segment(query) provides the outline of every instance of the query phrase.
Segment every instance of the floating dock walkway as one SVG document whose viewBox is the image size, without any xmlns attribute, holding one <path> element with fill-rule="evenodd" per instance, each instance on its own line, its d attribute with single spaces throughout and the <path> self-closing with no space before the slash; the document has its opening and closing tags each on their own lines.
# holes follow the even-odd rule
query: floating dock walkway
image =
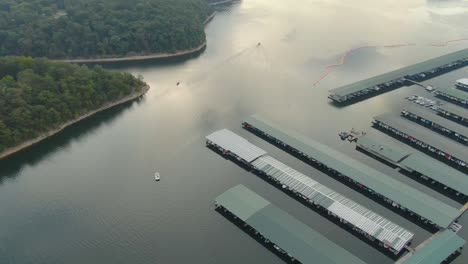
<svg viewBox="0 0 468 264">
<path fill-rule="evenodd" d="M 207 146 L 221 154 L 243 164 L 247 169 L 252 170 L 257 174 L 266 178 L 280 189 L 307 203 L 324 211 L 329 215 L 339 219 L 340 222 L 347 225 L 354 231 L 374 242 L 393 253 L 397 254 L 407 245 L 411 242 L 414 234 L 359 204 L 321 184 L 313 180 L 309 177 L 295 170 L 266 154 L 264 150 L 260 149 L 243 138 L 228 130 L 224 129 L 216 132 L 206 137 L 207 141 Z"/>
<path fill-rule="evenodd" d="M 449 103 L 450 104 L 444 104 L 443 106 L 439 106 L 436 111 L 437 111 L 439 115 L 445 118 L 461 124 L 465 126 L 466 127 L 468 127 L 468 110 L 462 108 L 455 105 L 453 105 Z"/>
<path fill-rule="evenodd" d="M 328 97 L 335 103 L 341 105 L 347 105 L 358 102 L 377 95 L 405 86 L 411 85 L 415 82 L 420 82 L 468 65 L 468 48 L 435 58 L 431 59 L 380 75 L 337 88 L 330 90 Z"/>
<path fill-rule="evenodd" d="M 332 242 L 319 233 L 282 210 L 241 184 L 230 189 L 219 196 L 215 200 L 215 206 L 220 212 L 242 226 L 244 230 L 258 238 L 267 246 L 268 246 L 284 257 L 292 261 L 296 260 L 305 264 L 313 264 L 317 263 L 326 264 L 335 264 L 339 263 L 356 264 L 366 264 L 364 262 L 341 247 Z"/>
<path fill-rule="evenodd" d="M 458 210 L 422 192 L 396 180 L 389 176 L 382 173 L 327 146 L 312 140 L 302 135 L 280 128 L 272 123 L 258 116 L 252 116 L 244 120 L 243 127 L 277 146 L 302 159 L 304 159 L 315 166 L 327 171 L 328 173 L 341 178 L 345 178 L 348 182 L 353 184 L 368 193 L 380 198 L 391 206 L 411 215 L 417 215 L 419 220 L 432 225 L 438 228 L 446 228 L 452 224 L 459 216 Z"/>
<path fill-rule="evenodd" d="M 453 88 L 442 88 L 435 91 L 435 96 L 444 100 L 458 105 L 464 108 L 468 108 L 468 92 L 464 92 L 464 91 Z"/>
<path fill-rule="evenodd" d="M 373 127 L 384 132 L 417 149 L 435 158 L 444 162 L 452 167 L 465 173 L 468 173 L 468 167 L 467 163 L 468 159 L 468 151 L 466 151 L 466 147 L 450 140 L 430 130 L 422 131 L 419 125 L 416 124 L 399 116 L 391 114 L 384 114 L 373 118 Z"/>
<path fill-rule="evenodd" d="M 432 130 L 442 135 L 458 142 L 464 145 L 468 145 L 468 128 L 464 127 L 433 113 L 426 111 L 425 109 L 413 106 L 405 108 L 401 113 L 403 117 Z"/>
<path fill-rule="evenodd" d="M 452 191 L 458 197 L 466 199 L 468 198 L 468 176 L 438 161 L 418 152 L 413 153 L 411 150 L 393 145 L 384 144 L 369 134 L 358 139 L 356 143 L 356 147 L 393 165 L 397 166 L 410 173 L 416 174 L 421 178 L 427 181 L 428 183 L 441 185 L 443 189 Z"/>
<path fill-rule="evenodd" d="M 457 235 L 453 230 L 447 229 L 448 230 L 441 231 L 435 234 L 416 248 L 414 252 L 411 252 L 399 259 L 395 264 L 438 264 L 442 263 L 453 256 L 460 253 L 466 241 Z"/>
</svg>

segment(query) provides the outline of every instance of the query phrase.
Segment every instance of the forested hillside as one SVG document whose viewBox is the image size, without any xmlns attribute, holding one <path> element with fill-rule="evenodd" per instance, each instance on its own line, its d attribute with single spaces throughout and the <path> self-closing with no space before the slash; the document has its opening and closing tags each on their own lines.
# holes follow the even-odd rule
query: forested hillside
<svg viewBox="0 0 468 264">
<path fill-rule="evenodd" d="M 54 58 L 52 59 L 115 57 L 161 53 L 168 53 L 197 47 L 205 41 L 204 27 L 203 22 L 212 12 L 206 0 L 0 0 L 0 56 L 15 55 Z"/>
<path fill-rule="evenodd" d="M 26 140 L 37 137 L 41 133 L 53 129 L 64 123 L 96 109 L 108 103 L 143 90 L 146 85 L 143 81 L 134 77 L 128 73 L 108 72 L 98 65 L 92 68 L 59 62 L 51 62 L 45 59 L 34 59 L 27 57 L 5 57 L 0 59 L 0 152 L 8 147 L 14 146 Z"/>
</svg>

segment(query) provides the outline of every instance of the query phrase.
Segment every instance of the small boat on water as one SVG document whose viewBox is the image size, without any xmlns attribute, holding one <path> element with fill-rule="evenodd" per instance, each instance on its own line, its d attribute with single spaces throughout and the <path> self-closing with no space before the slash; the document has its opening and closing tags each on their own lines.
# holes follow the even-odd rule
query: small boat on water
<svg viewBox="0 0 468 264">
<path fill-rule="evenodd" d="M 160 181 L 160 173 L 159 172 L 155 172 L 154 177 L 155 181 Z"/>
</svg>

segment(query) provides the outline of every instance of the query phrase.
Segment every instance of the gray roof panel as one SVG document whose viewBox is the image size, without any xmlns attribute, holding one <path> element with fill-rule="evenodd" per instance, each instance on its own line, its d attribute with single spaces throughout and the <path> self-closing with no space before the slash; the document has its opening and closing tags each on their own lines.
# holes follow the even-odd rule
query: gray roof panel
<svg viewBox="0 0 468 264">
<path fill-rule="evenodd" d="M 369 235 L 386 244 L 398 252 L 413 239 L 414 234 L 377 214 L 361 205 L 317 182 L 305 175 L 295 170 L 275 159 L 269 156 L 263 156 L 256 160 L 252 163 L 256 168 L 266 173 L 282 184 L 297 192 L 325 208 L 332 213 L 345 220 L 354 226 L 360 229 Z"/>
<path fill-rule="evenodd" d="M 248 162 L 250 162 L 263 155 L 267 152 L 251 144 L 245 139 L 237 135 L 231 131 L 226 129 L 222 129 L 211 134 L 206 137 L 206 139 L 227 150 L 235 154 Z"/>
</svg>

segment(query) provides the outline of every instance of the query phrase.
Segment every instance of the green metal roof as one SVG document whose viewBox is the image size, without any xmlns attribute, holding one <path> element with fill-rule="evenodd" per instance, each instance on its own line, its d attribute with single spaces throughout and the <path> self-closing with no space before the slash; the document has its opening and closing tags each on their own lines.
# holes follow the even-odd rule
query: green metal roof
<svg viewBox="0 0 468 264">
<path fill-rule="evenodd" d="M 438 235 L 429 242 L 425 246 L 420 249 L 416 249 L 416 252 L 408 257 L 405 256 L 405 260 L 397 263 L 412 264 L 440 264 L 452 254 L 454 253 L 465 244 L 465 240 L 460 237 L 454 232 L 450 230 L 445 230 Z"/>
<path fill-rule="evenodd" d="M 468 110 L 465 109 L 461 107 L 448 103 L 441 106 L 438 108 L 442 110 L 448 112 L 457 116 L 468 120 Z"/>
<path fill-rule="evenodd" d="M 468 92 L 466 92 L 453 88 L 441 88 L 437 89 L 436 93 L 443 93 L 453 97 L 459 98 L 457 99 L 461 100 L 468 101 Z"/>
<path fill-rule="evenodd" d="M 430 196 L 399 181 L 343 154 L 329 147 L 297 133 L 280 128 L 259 116 L 255 115 L 245 119 L 244 121 L 307 155 L 312 158 L 373 190 L 377 193 L 394 201 L 406 208 L 442 227 L 448 227 L 458 216 L 458 210 Z"/>
<path fill-rule="evenodd" d="M 428 120 L 433 123 L 448 129 L 452 131 L 465 137 L 468 137 L 468 128 L 467 128 L 456 123 L 446 119 L 432 112 L 427 111 L 423 108 L 414 106 L 408 106 L 403 109 L 405 110 L 424 119 Z"/>
<path fill-rule="evenodd" d="M 407 158 L 400 162 L 402 165 L 420 173 L 441 183 L 463 194 L 468 195 L 468 177 L 464 174 L 442 163 L 423 154 L 418 153 L 414 153 Z"/>
<path fill-rule="evenodd" d="M 344 96 L 384 83 L 408 76 L 426 72 L 433 69 L 453 62 L 458 60 L 463 59 L 468 57 L 468 48 L 434 58 L 418 63 L 405 67 L 370 78 L 337 88 L 330 90 L 329 92 L 337 96 Z"/>
<path fill-rule="evenodd" d="M 241 219 L 261 234 L 297 260 L 305 264 L 340 264 L 344 263 L 355 264 L 364 264 L 364 262 L 344 249 L 329 240 L 317 232 L 296 219 L 287 213 L 273 205 L 257 194 L 242 185 L 238 185 L 230 189 L 216 198 L 216 203 L 221 205 Z M 245 219 L 241 218 L 246 216 L 245 212 L 251 215 Z M 236 215 L 239 211 L 241 215 Z M 255 207 L 255 211 L 251 210 Z"/>
<path fill-rule="evenodd" d="M 370 135 L 367 135 L 358 139 L 358 143 L 369 149 L 375 150 L 373 152 L 381 157 L 391 160 L 405 169 L 411 171 L 416 171 L 449 187 L 468 196 L 468 177 L 464 174 L 438 161 L 418 152 L 411 153 L 410 149 L 393 145 L 391 146 L 380 143 Z"/>
<path fill-rule="evenodd" d="M 389 160 L 395 163 L 399 162 L 401 160 L 411 154 L 411 152 L 407 150 L 400 148 L 393 148 L 381 143 L 373 137 L 368 135 L 358 138 L 357 143 L 360 147 L 365 149 Z"/>
</svg>

